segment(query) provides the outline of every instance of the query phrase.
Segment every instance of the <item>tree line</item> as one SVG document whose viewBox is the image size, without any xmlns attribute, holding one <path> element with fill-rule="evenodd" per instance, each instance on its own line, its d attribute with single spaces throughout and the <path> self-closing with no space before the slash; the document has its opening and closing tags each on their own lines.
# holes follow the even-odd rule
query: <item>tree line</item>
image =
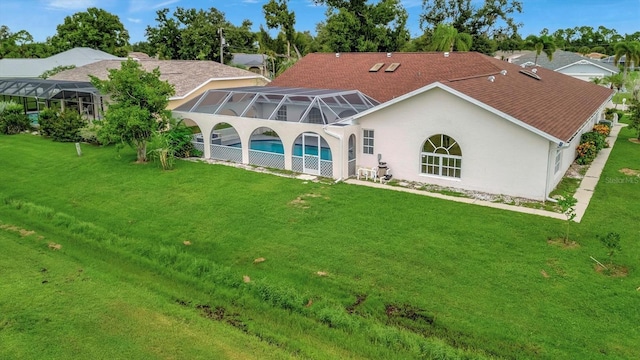
<svg viewBox="0 0 640 360">
<path fill-rule="evenodd" d="M 543 47 L 585 53 L 596 52 L 611 55 L 617 43 L 640 43 L 640 31 L 624 35 L 603 26 L 596 28 L 585 26 L 556 30 L 542 29 L 539 35 L 521 36 L 518 31 L 523 25 L 514 20 L 514 15 L 522 12 L 522 2 L 517 0 L 487 0 L 479 4 L 470 0 L 423 0 L 419 19 L 422 35 L 412 38 L 407 27 L 408 14 L 400 0 L 313 0 L 327 7 L 326 18 L 316 25 L 316 36 L 307 31 L 295 31 L 296 15 L 288 6 L 288 0 L 271 0 L 263 6 L 264 22 L 257 31 L 252 31 L 253 21 L 245 20 L 237 26 L 227 20 L 224 13 L 215 8 L 203 9 L 176 8 L 171 14 L 169 8 L 156 11 L 155 23 L 147 26 L 144 41 L 130 43 L 129 33 L 116 15 L 95 7 L 67 16 L 57 28 L 57 32 L 44 42 L 35 42 L 26 29 L 13 32 L 6 26 L 0 26 L 0 58 L 43 58 L 76 47 L 90 47 L 118 56 L 125 56 L 132 51 L 139 51 L 161 59 L 210 60 L 228 63 L 234 53 L 256 53 L 268 55 L 274 68 L 281 67 L 310 52 L 383 52 L 406 51 L 475 51 L 491 55 L 498 51 L 537 50 L 542 42 Z"/>
</svg>

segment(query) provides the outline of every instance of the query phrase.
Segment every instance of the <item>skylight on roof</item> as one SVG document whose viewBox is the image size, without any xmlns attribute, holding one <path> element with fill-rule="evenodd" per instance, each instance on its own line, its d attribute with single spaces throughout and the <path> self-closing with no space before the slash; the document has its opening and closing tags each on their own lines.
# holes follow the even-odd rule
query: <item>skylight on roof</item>
<svg viewBox="0 0 640 360">
<path fill-rule="evenodd" d="M 380 70 L 384 64 L 385 63 L 377 63 L 369 69 L 369 72 L 376 72 Z"/>
<path fill-rule="evenodd" d="M 385 70 L 385 72 L 394 72 L 400 65 L 400 63 L 391 63 Z"/>
<path fill-rule="evenodd" d="M 539 77 L 536 73 L 526 70 L 522 69 L 518 71 L 523 74 L 528 76 L 537 80 L 541 80 L 540 75 Z"/>
</svg>

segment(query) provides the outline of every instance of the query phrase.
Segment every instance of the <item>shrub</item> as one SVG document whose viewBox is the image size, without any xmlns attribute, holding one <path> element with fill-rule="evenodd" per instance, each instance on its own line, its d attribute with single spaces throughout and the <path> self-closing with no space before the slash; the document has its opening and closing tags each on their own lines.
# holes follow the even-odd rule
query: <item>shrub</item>
<svg viewBox="0 0 640 360">
<path fill-rule="evenodd" d="M 0 114 L 0 133 L 10 135 L 19 133 L 30 129 L 31 127 L 30 121 L 28 117 L 24 112 L 24 106 L 11 102 L 3 104 Z"/>
<path fill-rule="evenodd" d="M 171 149 L 173 150 L 176 157 L 184 158 L 196 155 L 195 152 L 197 151 L 192 144 L 192 130 L 184 124 L 182 120 L 172 123 L 169 129 L 163 133 L 167 140 Z"/>
<path fill-rule="evenodd" d="M 40 111 L 38 120 L 39 126 L 39 131 L 40 135 L 49 137 L 53 135 L 55 125 L 58 121 L 58 113 L 55 109 L 47 108 Z"/>
<path fill-rule="evenodd" d="M 581 140 L 581 144 L 590 142 L 594 144 L 596 148 L 596 152 L 598 152 L 602 149 L 607 147 L 606 136 L 600 133 L 593 131 L 582 134 Z"/>
<path fill-rule="evenodd" d="M 606 124 L 602 124 L 602 123 L 594 126 L 593 131 L 594 132 L 604 135 L 605 137 L 609 135 L 611 131 L 611 127 Z"/>
<path fill-rule="evenodd" d="M 101 145 L 97 135 L 99 130 L 101 126 L 99 123 L 94 123 L 86 126 L 80 129 L 79 130 L 79 134 L 81 141 L 90 144 Z"/>
<path fill-rule="evenodd" d="M 591 163 L 595 158 L 597 154 L 597 149 L 594 143 L 590 142 L 586 142 L 579 145 L 576 150 L 577 154 L 576 162 L 581 165 L 586 165 Z"/>
<path fill-rule="evenodd" d="M 86 120 L 82 118 L 80 114 L 75 111 L 71 110 L 59 112 L 53 109 L 46 109 L 41 111 L 39 116 L 40 130 L 41 135 L 51 137 L 54 141 L 65 142 L 81 142 L 80 129 L 86 125 Z"/>
</svg>

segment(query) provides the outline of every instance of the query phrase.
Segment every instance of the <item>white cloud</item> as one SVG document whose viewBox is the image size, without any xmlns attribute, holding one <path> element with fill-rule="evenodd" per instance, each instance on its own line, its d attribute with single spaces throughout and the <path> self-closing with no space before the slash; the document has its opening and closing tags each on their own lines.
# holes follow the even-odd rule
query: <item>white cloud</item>
<svg viewBox="0 0 640 360">
<path fill-rule="evenodd" d="M 163 2 L 162 2 L 153 6 L 152 8 L 156 9 L 159 8 L 163 8 L 167 6 L 175 3 L 181 1 L 179 0 L 168 0 Z"/>
<path fill-rule="evenodd" d="M 148 11 L 154 9 L 163 8 L 176 3 L 181 0 L 167 0 L 153 4 L 157 1 L 145 0 L 131 0 L 129 4 L 128 13 L 134 13 Z"/>
<path fill-rule="evenodd" d="M 97 2 L 96 0 L 46 0 L 46 7 L 50 9 L 67 10 L 81 10 L 96 6 Z"/>
<path fill-rule="evenodd" d="M 140 23 L 142 20 L 138 18 L 127 18 L 128 21 L 134 23 Z"/>
<path fill-rule="evenodd" d="M 241 2 L 251 4 L 255 4 L 259 2 L 258 0 L 244 0 Z"/>
</svg>

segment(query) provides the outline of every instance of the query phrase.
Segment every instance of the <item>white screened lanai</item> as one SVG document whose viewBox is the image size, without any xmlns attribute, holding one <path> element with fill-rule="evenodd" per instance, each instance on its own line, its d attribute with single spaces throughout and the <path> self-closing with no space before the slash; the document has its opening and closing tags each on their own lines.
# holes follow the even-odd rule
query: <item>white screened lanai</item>
<svg viewBox="0 0 640 360">
<path fill-rule="evenodd" d="M 331 124 L 380 104 L 376 101 L 356 90 L 345 91 L 322 89 L 290 88 L 257 86 L 226 89 L 219 89 L 209 90 L 201 96 L 190 101 L 175 109 L 177 111 L 203 113 L 215 115 L 226 115 L 273 120 L 289 121 L 319 124 Z"/>
<path fill-rule="evenodd" d="M 350 124 L 350 117 L 380 104 L 359 91 L 255 86 L 236 88 L 210 90 L 175 109 L 174 116 L 184 119 L 186 125 L 199 127 L 194 136 L 194 145 L 203 152 L 204 157 L 214 159 L 288 170 L 322 176 L 338 178 L 351 175 L 352 169 L 348 165 L 349 159 L 349 135 L 355 134 L 357 128 Z M 353 132 L 345 135 L 345 131 L 353 127 Z"/>
</svg>

